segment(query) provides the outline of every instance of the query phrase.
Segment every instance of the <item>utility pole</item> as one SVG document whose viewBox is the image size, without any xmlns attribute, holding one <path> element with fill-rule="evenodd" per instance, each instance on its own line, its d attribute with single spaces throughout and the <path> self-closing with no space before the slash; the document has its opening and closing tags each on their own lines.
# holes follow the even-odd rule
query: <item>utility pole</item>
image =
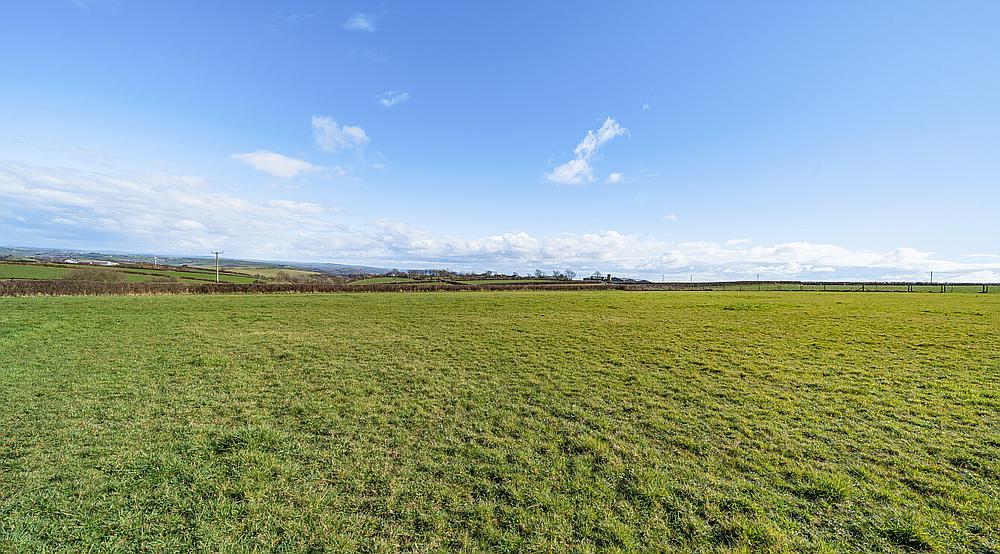
<svg viewBox="0 0 1000 554">
<path fill-rule="evenodd" d="M 930 271 L 930 283 L 933 284 L 933 271 Z"/>
<path fill-rule="evenodd" d="M 225 252 L 223 251 L 212 251 L 215 256 L 216 266 L 216 283 L 220 283 L 220 267 L 219 256 Z"/>
</svg>

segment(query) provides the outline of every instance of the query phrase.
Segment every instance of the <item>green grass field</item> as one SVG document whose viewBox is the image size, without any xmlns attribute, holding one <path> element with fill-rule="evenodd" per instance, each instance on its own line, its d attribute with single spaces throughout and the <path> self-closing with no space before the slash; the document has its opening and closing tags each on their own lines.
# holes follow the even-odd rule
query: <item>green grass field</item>
<svg viewBox="0 0 1000 554">
<path fill-rule="evenodd" d="M 525 279 L 485 279 L 463 280 L 462 282 L 473 284 L 497 285 L 502 284 L 565 284 L 566 282 L 550 279 L 535 279 L 527 278 Z"/>
<path fill-rule="evenodd" d="M 0 279 L 60 279 L 64 278 L 69 270 L 67 267 L 56 267 L 31 264 L 22 264 L 0 263 Z"/>
<path fill-rule="evenodd" d="M 125 280 L 129 282 L 146 282 L 166 278 L 175 278 L 183 281 L 202 282 L 215 282 L 216 276 L 215 271 L 199 270 L 194 268 L 187 270 L 157 269 L 138 269 L 115 266 L 107 267 L 97 267 L 82 265 L 72 265 L 66 264 L 52 265 L 0 263 L 0 279 L 63 279 L 72 277 L 74 272 L 85 271 L 97 271 L 120 272 L 125 274 Z M 232 275 L 223 273 L 218 276 L 222 282 L 245 284 L 254 282 L 254 278 L 243 275 Z"/>
<path fill-rule="evenodd" d="M 216 276 L 215 271 L 183 270 L 166 270 L 160 269 L 156 270 L 142 269 L 140 270 L 124 270 L 127 271 L 140 272 L 162 277 L 171 277 L 183 280 L 202 282 L 215 282 Z M 246 284 L 254 282 L 253 277 L 220 273 L 219 280 L 222 282 Z"/>
<path fill-rule="evenodd" d="M 273 279 L 282 274 L 289 275 L 295 277 L 305 277 L 323 275 L 319 272 L 286 268 L 260 267 L 251 267 L 235 266 L 224 268 L 224 270 L 231 273 L 236 273 L 253 277 L 258 276 L 268 279 Z"/>
<path fill-rule="evenodd" d="M 414 279 L 406 277 L 400 277 L 384 276 L 382 277 L 368 277 L 351 281 L 351 284 L 358 284 L 362 285 L 375 284 L 386 284 L 409 283 L 419 282 Z"/>
<path fill-rule="evenodd" d="M 1000 544 L 1000 298 L 992 295 L 582 291 L 554 292 L 0 298 L 0 551 L 525 550 L 915 550 L 996 552 Z"/>
</svg>

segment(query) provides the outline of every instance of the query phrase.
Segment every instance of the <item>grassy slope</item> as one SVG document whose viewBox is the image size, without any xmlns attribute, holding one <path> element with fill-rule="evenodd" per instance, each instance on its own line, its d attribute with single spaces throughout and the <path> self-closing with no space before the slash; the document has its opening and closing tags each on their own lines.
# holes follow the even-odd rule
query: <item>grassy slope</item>
<svg viewBox="0 0 1000 554">
<path fill-rule="evenodd" d="M 64 278 L 69 268 L 34 265 L 27 264 L 25 265 L 16 264 L 0 263 L 0 279 L 59 279 Z"/>
<path fill-rule="evenodd" d="M 244 267 L 237 266 L 225 268 L 225 271 L 251 276 L 260 276 L 271 279 L 275 278 L 280 274 L 286 274 L 298 277 L 305 277 L 317 275 L 322 275 L 320 272 L 285 268 Z"/>
<path fill-rule="evenodd" d="M 59 267 L 36 265 L 4 264 L 0 264 L 0 279 L 63 279 L 73 274 L 73 272 L 89 269 L 81 266 L 71 266 Z M 126 273 L 126 280 L 130 282 L 143 282 L 157 279 L 154 276 L 132 273 Z M 115 268 L 99 268 L 104 271 L 121 271 Z"/>
<path fill-rule="evenodd" d="M 190 297 L 0 298 L 0 550 L 38 550 L 45 544 L 72 549 L 225 549 L 257 547 L 532 549 L 739 546 L 782 548 L 894 549 L 899 547 L 994 550 L 1000 548 L 1000 335 L 1000 298 L 992 295 L 536 292 L 528 293 L 429 293 Z"/>
<path fill-rule="evenodd" d="M 565 284 L 565 282 L 555 280 L 539 279 L 476 279 L 472 280 L 462 281 L 471 284 L 533 284 L 537 283 L 546 284 Z"/>
<path fill-rule="evenodd" d="M 108 271 L 117 271 L 126 273 L 126 280 L 130 282 L 143 282 L 155 280 L 163 277 L 175 277 L 183 280 L 201 282 L 214 282 L 216 276 L 214 271 L 206 271 L 196 270 L 184 271 L 155 269 L 134 269 L 114 266 L 108 267 L 95 267 L 80 265 L 63 265 L 59 266 L 24 264 L 10 264 L 0 263 L 0 279 L 62 279 L 71 275 L 75 271 L 93 270 Z M 240 275 L 228 275 L 223 273 L 219 276 L 221 281 L 235 283 L 252 283 L 254 278 Z"/>
<path fill-rule="evenodd" d="M 184 280 L 202 282 L 215 282 L 216 276 L 215 271 L 179 270 L 156 270 L 141 269 L 133 271 L 148 274 L 153 274 L 159 276 L 173 277 Z M 236 283 L 251 283 L 255 280 L 250 277 L 220 273 L 219 280 L 223 282 Z"/>
<path fill-rule="evenodd" d="M 396 277 L 387 276 L 383 277 L 368 277 L 351 281 L 351 284 L 382 284 L 411 283 L 416 282 L 416 280 L 408 277 Z"/>
</svg>

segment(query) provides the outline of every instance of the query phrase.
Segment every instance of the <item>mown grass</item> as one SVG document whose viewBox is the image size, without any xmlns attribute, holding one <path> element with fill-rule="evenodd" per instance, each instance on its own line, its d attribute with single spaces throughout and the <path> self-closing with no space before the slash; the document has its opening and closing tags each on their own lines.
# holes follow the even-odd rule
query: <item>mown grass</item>
<svg viewBox="0 0 1000 554">
<path fill-rule="evenodd" d="M 987 295 L 565 292 L 0 298 L 0 547 L 0 551 L 79 550 L 581 550 L 940 550 L 992 552 L 1000 548 L 1000 297 Z"/>
</svg>

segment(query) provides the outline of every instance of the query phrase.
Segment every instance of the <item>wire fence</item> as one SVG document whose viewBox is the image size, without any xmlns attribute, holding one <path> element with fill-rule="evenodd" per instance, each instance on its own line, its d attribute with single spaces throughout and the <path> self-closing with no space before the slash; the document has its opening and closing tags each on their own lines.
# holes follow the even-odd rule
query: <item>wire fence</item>
<svg viewBox="0 0 1000 554">
<path fill-rule="evenodd" d="M 732 282 L 701 282 L 654 283 L 656 285 L 675 290 L 753 291 L 802 291 L 825 292 L 910 292 L 933 293 L 1000 293 L 1000 283 L 952 283 L 906 282 L 853 281 L 837 282 L 785 281 L 734 281 Z"/>
</svg>

